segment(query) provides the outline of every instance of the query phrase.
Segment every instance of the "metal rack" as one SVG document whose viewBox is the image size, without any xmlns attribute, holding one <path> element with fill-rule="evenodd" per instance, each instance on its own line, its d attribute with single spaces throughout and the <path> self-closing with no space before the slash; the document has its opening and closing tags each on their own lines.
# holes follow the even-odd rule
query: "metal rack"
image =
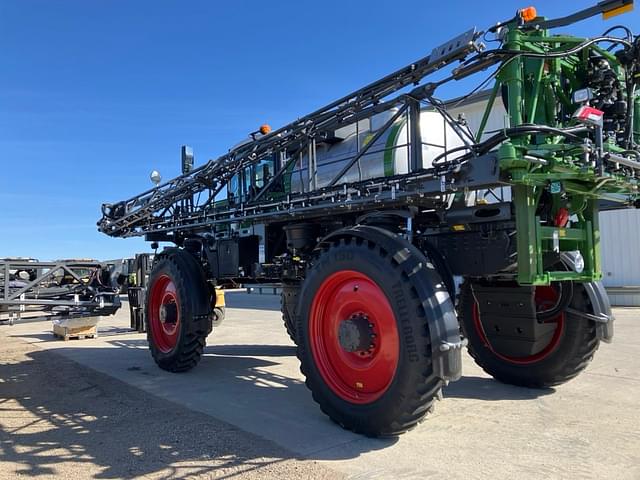
<svg viewBox="0 0 640 480">
<path fill-rule="evenodd" d="M 70 317 L 112 315 L 120 306 L 120 300 L 116 289 L 104 281 L 103 275 L 108 276 L 106 265 L 98 262 L 70 261 L 43 262 L 19 260 L 0 260 L 0 314 L 7 314 L 10 323 L 20 319 L 24 312 L 39 312 L 63 315 Z M 17 276 L 17 272 L 24 272 L 28 279 L 24 280 Z"/>
<path fill-rule="evenodd" d="M 329 204 L 356 204 L 360 201 L 393 201 L 424 190 L 420 188 L 401 188 L 411 186 L 422 187 L 425 178 L 433 179 L 435 174 L 416 171 L 420 161 L 420 133 L 417 119 L 422 102 L 429 99 L 437 84 L 428 84 L 390 100 L 384 99 L 410 85 L 416 85 L 424 78 L 455 62 L 464 60 L 469 54 L 480 51 L 483 47 L 478 41 L 478 32 L 473 29 L 432 50 L 431 54 L 318 110 L 260 138 L 232 150 L 227 154 L 162 185 L 119 203 L 103 205 L 103 217 L 98 224 L 100 231 L 112 236 L 126 237 L 187 229 L 197 229 L 206 225 L 249 219 L 263 218 L 284 213 L 295 215 L 318 208 L 317 215 L 323 215 L 322 208 Z M 269 199 L 269 194 L 296 160 L 299 153 L 342 126 L 355 123 L 362 119 L 392 109 L 398 110 L 378 132 L 379 136 L 403 115 L 412 126 L 408 143 L 411 153 L 411 173 L 398 179 L 386 178 L 378 182 L 365 181 L 349 185 L 341 184 L 343 177 L 369 150 L 377 138 L 375 137 L 355 155 L 326 188 L 287 197 L 276 201 Z M 249 198 L 236 205 L 217 206 L 216 197 L 234 175 L 274 154 L 280 155 L 280 164 L 276 174 Z M 448 120 L 454 128 L 461 129 L 452 118 Z M 437 187 L 428 190 L 441 191 L 439 182 Z M 455 78 L 462 78 L 464 72 L 460 71 Z"/>
</svg>

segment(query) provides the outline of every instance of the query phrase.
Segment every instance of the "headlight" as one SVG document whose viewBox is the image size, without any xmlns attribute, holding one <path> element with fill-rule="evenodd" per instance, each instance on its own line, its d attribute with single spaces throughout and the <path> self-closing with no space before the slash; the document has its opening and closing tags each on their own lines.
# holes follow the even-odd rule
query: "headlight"
<svg viewBox="0 0 640 480">
<path fill-rule="evenodd" d="M 577 273 L 582 273 L 584 269 L 585 265 L 584 259 L 580 251 L 571 251 L 561 252 L 560 256 L 563 262 L 566 265 Z"/>
<path fill-rule="evenodd" d="M 572 251 L 574 258 L 574 268 L 577 273 L 582 273 L 584 269 L 585 264 L 584 259 L 580 252 L 578 251 L 574 251 L 573 253 Z"/>
</svg>

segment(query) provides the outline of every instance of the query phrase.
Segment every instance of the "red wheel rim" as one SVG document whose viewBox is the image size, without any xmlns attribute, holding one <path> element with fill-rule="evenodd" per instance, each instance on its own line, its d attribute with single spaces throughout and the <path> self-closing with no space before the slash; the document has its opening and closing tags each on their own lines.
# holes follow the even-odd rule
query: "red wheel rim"
<svg viewBox="0 0 640 480">
<path fill-rule="evenodd" d="M 480 314 L 477 302 L 474 302 L 472 315 L 475 328 L 483 344 L 487 348 L 495 355 L 501 359 L 508 362 L 519 365 L 529 365 L 540 361 L 546 358 L 554 352 L 559 344 L 564 330 L 565 316 L 563 312 L 551 319 L 545 321 L 545 323 L 556 323 L 556 328 L 550 341 L 545 347 L 535 354 L 521 357 L 509 356 L 500 353 L 493 348 L 487 337 L 480 319 Z M 557 303 L 558 297 L 557 291 L 552 286 L 538 286 L 535 290 L 535 301 L 537 309 L 541 311 L 552 307 Z"/>
<path fill-rule="evenodd" d="M 352 403 L 363 404 L 370 403 L 382 396 L 392 382 L 398 365 L 399 349 L 399 338 L 395 316 L 386 295 L 374 281 L 360 272 L 345 270 L 334 273 L 323 281 L 312 302 L 309 321 L 310 346 L 315 363 L 323 379 L 332 391 L 341 398 Z M 369 346 L 348 351 L 341 342 L 339 334 L 342 323 L 349 320 L 363 322 L 370 339 Z"/>
<path fill-rule="evenodd" d="M 160 275 L 156 280 L 151 288 L 149 304 L 149 323 L 153 341 L 155 346 L 163 353 L 167 353 L 174 349 L 178 340 L 180 324 L 180 313 L 178 297 L 175 285 L 169 276 L 165 275 Z"/>
</svg>

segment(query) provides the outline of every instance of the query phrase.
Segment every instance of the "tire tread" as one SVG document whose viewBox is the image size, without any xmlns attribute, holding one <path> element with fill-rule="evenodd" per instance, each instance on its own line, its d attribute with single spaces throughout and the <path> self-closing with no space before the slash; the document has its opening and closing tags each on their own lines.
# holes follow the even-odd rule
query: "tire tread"
<svg viewBox="0 0 640 480">
<path fill-rule="evenodd" d="M 310 371 L 307 367 L 304 353 L 299 346 L 296 352 L 301 363 L 300 369 L 305 378 L 305 383 L 311 391 L 313 399 L 319 404 L 321 410 L 342 427 L 355 433 L 376 437 L 396 436 L 412 429 L 422 421 L 428 413 L 433 412 L 434 402 L 438 398 L 443 383 L 441 379 L 434 374 L 431 361 L 425 362 L 423 369 L 420 373 L 420 381 L 413 385 L 411 392 L 404 392 L 412 398 L 403 402 L 403 411 L 383 428 L 374 428 L 369 424 L 362 421 L 347 422 L 336 419 L 336 412 L 324 396 L 317 393 L 310 375 Z M 329 256 L 334 249 L 346 247 L 354 243 L 356 247 L 374 251 L 378 255 L 386 260 L 389 268 L 400 271 L 400 280 L 408 285 L 408 290 L 414 290 L 411 277 L 404 272 L 402 265 L 391 258 L 389 252 L 371 241 L 362 241 L 348 237 L 320 244 L 320 257 Z M 430 343 L 428 327 L 423 306 L 416 292 L 415 296 L 410 294 L 409 299 L 413 304 L 409 311 L 422 310 L 420 317 L 425 320 L 425 328 L 418 334 L 426 338 L 425 342 Z M 318 258 L 316 264 L 321 262 L 323 258 Z M 297 331 L 301 331 L 300 324 Z"/>
<path fill-rule="evenodd" d="M 206 338 L 210 332 L 210 318 L 205 314 L 195 315 L 191 305 L 188 309 L 184 300 L 180 307 L 183 320 L 182 325 L 183 330 L 177 350 L 174 354 L 168 357 L 154 347 L 152 340 L 151 327 L 146 330 L 152 356 L 159 367 L 165 370 L 176 373 L 185 372 L 192 369 L 199 363 L 206 344 Z M 188 292 L 195 294 L 189 287 L 193 280 L 189 280 L 181 265 L 176 260 L 173 253 L 162 256 L 159 262 L 167 262 L 174 273 L 172 279 L 176 286 L 177 292 Z M 149 284 L 152 285 L 151 278 Z"/>
<path fill-rule="evenodd" d="M 538 377 L 529 377 L 523 368 L 523 375 L 517 376 L 489 364 L 472 341 L 468 341 L 467 350 L 474 362 L 488 374 L 501 382 L 529 388 L 550 388 L 568 382 L 577 376 L 588 366 L 599 346 L 599 341 L 596 334 L 596 327 L 593 321 L 585 321 L 585 326 L 581 329 L 580 337 L 572 340 L 578 343 L 578 347 L 569 360 L 557 368 L 555 373 L 542 379 Z M 472 305 L 474 301 L 469 282 L 465 281 L 462 285 L 460 291 L 459 315 L 460 323 L 463 327 L 467 324 L 466 318 L 467 312 L 466 308 L 469 303 Z M 588 305 L 588 299 L 583 288 L 578 293 L 583 297 L 578 300 L 581 305 Z"/>
</svg>

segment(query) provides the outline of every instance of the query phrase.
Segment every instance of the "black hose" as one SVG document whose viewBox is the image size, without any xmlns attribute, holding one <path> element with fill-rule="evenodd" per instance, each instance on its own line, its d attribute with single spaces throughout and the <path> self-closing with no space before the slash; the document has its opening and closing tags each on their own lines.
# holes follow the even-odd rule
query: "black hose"
<svg viewBox="0 0 640 480">
<path fill-rule="evenodd" d="M 581 126 L 562 129 L 540 125 L 533 125 L 523 124 L 523 125 L 502 130 L 487 139 L 472 146 L 473 152 L 462 156 L 455 161 L 460 162 L 466 160 L 474 156 L 483 154 L 488 152 L 496 146 L 513 136 L 525 135 L 539 133 L 548 133 L 556 135 L 564 136 L 574 141 L 581 142 L 584 140 L 573 132 L 580 132 L 585 131 L 585 127 Z M 461 146 L 444 152 L 433 159 L 432 164 L 433 165 L 446 156 L 461 150 L 468 150 L 469 146 Z"/>
<path fill-rule="evenodd" d="M 528 125 L 524 124 L 519 126 L 506 129 L 505 132 L 508 136 L 514 136 L 525 135 L 533 133 L 548 133 L 566 137 L 574 141 L 583 142 L 582 138 L 574 133 L 586 130 L 582 125 L 576 128 L 562 129 L 540 125 Z"/>
<path fill-rule="evenodd" d="M 490 50 L 479 54 L 464 63 L 466 65 L 486 57 L 505 55 L 514 58 L 520 56 L 532 58 L 559 58 L 568 56 L 577 53 L 595 43 L 608 42 L 621 44 L 628 48 L 632 47 L 632 43 L 624 39 L 606 36 L 590 39 L 581 43 L 570 49 L 557 52 L 540 53 L 517 50 L 499 49 Z"/>
<path fill-rule="evenodd" d="M 569 305 L 573 297 L 573 281 L 565 281 L 559 282 L 560 290 L 560 295 L 555 306 L 550 309 L 536 313 L 537 322 L 544 322 L 553 319 L 564 311 Z"/>
<path fill-rule="evenodd" d="M 627 36 L 627 41 L 632 42 L 633 40 L 633 35 L 630 29 L 627 27 L 623 25 L 616 25 L 606 30 L 602 35 L 604 37 L 608 36 L 611 32 L 620 29 L 624 30 Z"/>
<path fill-rule="evenodd" d="M 623 155 L 633 155 L 640 160 L 640 152 L 639 152 L 635 150 L 625 150 L 621 152 L 618 152 Z"/>
</svg>

